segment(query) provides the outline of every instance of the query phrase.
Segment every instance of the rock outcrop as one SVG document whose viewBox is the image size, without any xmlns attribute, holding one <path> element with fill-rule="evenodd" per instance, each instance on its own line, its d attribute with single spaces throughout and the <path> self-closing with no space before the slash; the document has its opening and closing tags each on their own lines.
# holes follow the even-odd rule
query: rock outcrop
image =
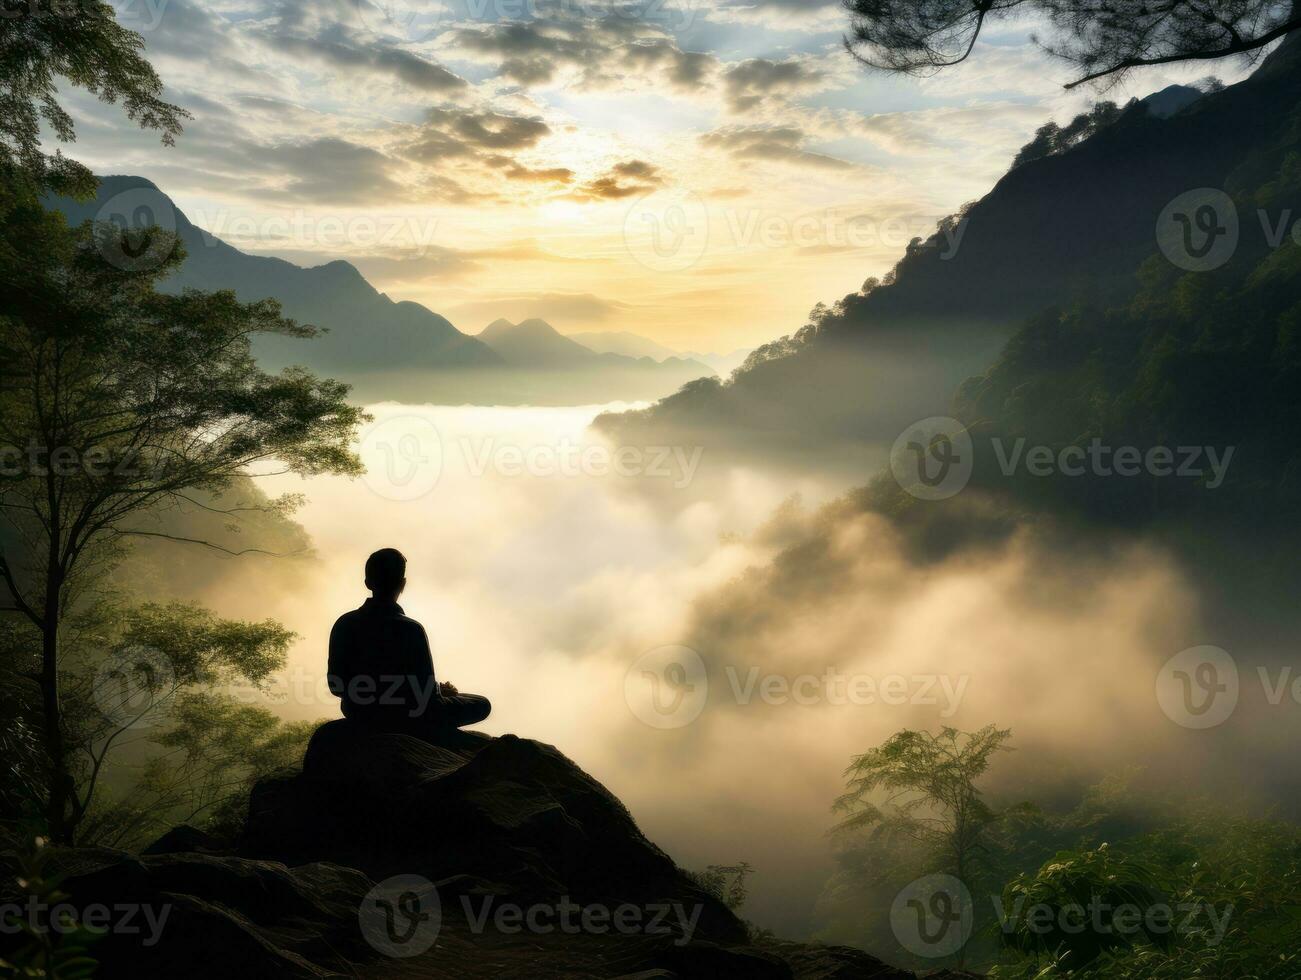
<svg viewBox="0 0 1301 980">
<path fill-rule="evenodd" d="M 134 929 L 121 928 L 121 912 L 94 951 L 104 977 L 258 977 L 603 978 L 744 978 L 748 980 L 909 980 L 913 977 L 852 948 L 751 940 L 743 922 L 643 835 L 627 810 L 611 793 L 552 746 L 510 736 L 457 735 L 454 744 L 434 745 L 403 735 L 374 734 L 337 721 L 320 727 L 310 743 L 302 772 L 260 782 L 253 790 L 244 838 L 220 854 L 221 843 L 191 827 L 176 828 L 138 855 L 98 848 L 60 849 L 52 862 L 74 907 L 134 908 Z M 14 900 L 12 879 L 0 900 Z"/>
</svg>

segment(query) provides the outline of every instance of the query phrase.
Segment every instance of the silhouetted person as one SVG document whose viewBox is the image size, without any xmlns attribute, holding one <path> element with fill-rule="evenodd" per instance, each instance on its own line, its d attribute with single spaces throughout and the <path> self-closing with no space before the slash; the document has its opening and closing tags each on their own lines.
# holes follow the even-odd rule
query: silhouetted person
<svg viewBox="0 0 1301 980">
<path fill-rule="evenodd" d="M 344 717 L 382 731 L 407 733 L 435 739 L 459 727 L 483 721 L 492 709 L 485 697 L 459 694 L 452 685 L 437 683 L 428 640 L 422 624 L 406 616 L 396 601 L 405 588 L 406 559 L 397 549 L 387 548 L 374 552 L 365 564 L 365 584 L 372 594 L 360 608 L 338 617 L 330 635 L 328 678 L 330 690 L 341 699 Z"/>
</svg>

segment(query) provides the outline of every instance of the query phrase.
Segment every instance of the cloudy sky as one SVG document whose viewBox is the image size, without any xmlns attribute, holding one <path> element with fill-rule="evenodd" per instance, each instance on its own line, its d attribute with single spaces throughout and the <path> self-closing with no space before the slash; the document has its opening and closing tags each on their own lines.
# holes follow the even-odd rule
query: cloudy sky
<svg viewBox="0 0 1301 980">
<path fill-rule="evenodd" d="M 928 234 L 937 219 L 987 191 L 1038 124 L 1077 112 L 1097 93 L 1061 91 L 1068 69 L 1047 60 L 1029 40 L 1032 24 L 1006 24 L 986 34 L 968 63 L 934 79 L 894 79 L 864 74 L 840 47 L 845 15 L 836 0 L 641 0 L 632 5 L 590 0 L 114 0 L 120 21 L 140 31 L 173 99 L 195 116 L 175 148 L 165 148 L 86 95 L 71 99 L 79 120 L 77 156 L 102 173 L 135 173 L 154 179 L 196 223 L 246 251 L 277 255 L 308 265 L 346 257 L 391 297 L 421 301 L 472 334 L 499 315 L 545 317 L 563 331 L 623 328 L 682 349 L 723 350 L 760 343 L 798 328 L 815 301 L 831 301 L 888 269 L 911 236 Z M 1138 75 L 1108 97 L 1123 99 L 1206 73 L 1206 67 Z"/>
</svg>

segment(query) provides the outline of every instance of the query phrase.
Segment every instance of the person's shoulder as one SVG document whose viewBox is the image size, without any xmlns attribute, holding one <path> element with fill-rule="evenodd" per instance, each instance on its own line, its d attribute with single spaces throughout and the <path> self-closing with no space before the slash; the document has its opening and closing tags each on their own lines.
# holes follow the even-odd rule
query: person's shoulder
<svg viewBox="0 0 1301 980">
<path fill-rule="evenodd" d="M 424 627 L 419 621 L 404 613 L 396 617 L 397 621 L 405 628 L 415 632 L 424 633 Z"/>
<path fill-rule="evenodd" d="M 359 618 L 361 613 L 360 609 L 355 609 L 345 612 L 336 619 L 334 626 L 335 629 L 347 626 Z"/>
</svg>

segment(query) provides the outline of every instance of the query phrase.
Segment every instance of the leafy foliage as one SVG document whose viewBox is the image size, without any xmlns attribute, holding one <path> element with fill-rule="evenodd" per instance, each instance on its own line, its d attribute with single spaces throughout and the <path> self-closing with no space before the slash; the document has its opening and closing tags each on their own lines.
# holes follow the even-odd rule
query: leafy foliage
<svg viewBox="0 0 1301 980">
<path fill-rule="evenodd" d="M 1053 122 L 1046 123 L 1037 130 L 1034 138 L 1020 149 L 1011 166 L 1011 170 L 1035 160 L 1062 153 L 1093 135 L 1118 119 L 1122 111 L 1115 102 L 1103 101 L 1095 104 L 1090 111 L 1078 114 L 1070 123 L 1063 127 Z"/>
<path fill-rule="evenodd" d="M 1265 46 L 1301 26 L 1291 0 L 1210 0 L 1204 3 L 1186 2 L 1146 3 L 1139 0 L 897 0 L 845 0 L 853 22 L 845 45 L 861 62 L 873 68 L 909 74 L 925 74 L 960 63 L 970 56 L 988 20 L 1013 15 L 1039 14 L 1057 28 L 1047 50 L 1077 68 L 1082 76 L 1067 87 L 1108 76 L 1118 79 L 1134 67 L 1237 55 L 1252 58 Z"/>
<path fill-rule="evenodd" d="M 848 790 L 835 802 L 834 809 L 847 815 L 835 829 L 840 833 L 865 830 L 885 838 L 907 838 L 933 857 L 931 870 L 951 871 L 964 880 L 974 871 L 985 848 L 987 832 L 999 817 L 985 802 L 975 783 L 988 769 L 993 755 L 1003 749 L 1012 732 L 990 725 L 970 734 L 945 726 L 937 736 L 923 731 L 901 730 L 876 749 L 855 757 L 845 772 Z M 877 789 L 886 791 L 886 800 L 880 807 L 869 798 Z"/>
<path fill-rule="evenodd" d="M 704 889 L 733 911 L 737 911 L 744 905 L 748 895 L 746 883 L 746 879 L 754 870 L 747 861 L 736 865 L 710 865 L 702 872 L 690 873 L 695 881 Z"/>
<path fill-rule="evenodd" d="M 40 131 L 43 122 L 62 143 L 75 140 L 73 118 L 57 101 L 60 78 L 97 96 L 104 103 L 121 103 L 128 117 L 144 128 L 158 131 L 164 144 L 171 144 L 189 113 L 161 99 L 163 83 L 141 53 L 145 39 L 118 24 L 113 6 L 100 0 L 72 0 L 50 3 L 39 0 L 22 0 L 7 7 L 0 23 L 0 179 L 0 205 L 13 202 L 10 196 L 17 187 L 84 197 L 94 193 L 95 179 L 88 169 L 58 153 L 46 154 L 41 150 Z"/>
<path fill-rule="evenodd" d="M 140 845 L 179 823 L 195 825 L 220 839 L 235 839 L 245 820 L 249 790 L 258 780 L 297 768 L 317 722 L 285 722 L 265 706 L 244 703 L 223 692 L 196 690 L 179 694 L 163 725 L 147 739 L 156 751 L 146 757 L 137 781 L 92 810 L 81 833 L 83 839 L 116 846 Z"/>
<path fill-rule="evenodd" d="M 60 916 L 58 928 L 49 928 L 52 923 L 38 924 L 23 920 L 20 907 L 12 922 L 6 920 L 4 932 L 9 935 L 12 926 L 27 939 L 8 959 L 0 958 L 0 978 L 7 980 L 81 980 L 94 976 L 98 967 L 97 961 L 89 955 L 91 947 L 100 934 L 80 925 L 73 916 L 72 906 L 64 903 L 67 896 L 59 890 L 57 877 L 48 874 L 46 867 L 50 853 L 43 838 L 36 838 L 31 852 L 18 855 L 15 875 L 26 903 L 33 902 Z"/>
<path fill-rule="evenodd" d="M 1144 943 L 1164 949 L 1169 947 L 1172 915 L 1159 924 L 1144 913 L 1157 904 L 1160 892 L 1153 872 L 1138 863 L 1115 855 L 1105 843 L 1095 850 L 1058 854 L 1034 874 L 1017 876 L 1002 892 L 1006 919 L 1001 930 L 1004 944 L 1018 953 L 1038 957 L 1051 954 L 1059 968 L 1077 969 L 1124 948 Z M 1139 913 L 1132 922 L 1126 921 L 1129 913 Z"/>
</svg>

